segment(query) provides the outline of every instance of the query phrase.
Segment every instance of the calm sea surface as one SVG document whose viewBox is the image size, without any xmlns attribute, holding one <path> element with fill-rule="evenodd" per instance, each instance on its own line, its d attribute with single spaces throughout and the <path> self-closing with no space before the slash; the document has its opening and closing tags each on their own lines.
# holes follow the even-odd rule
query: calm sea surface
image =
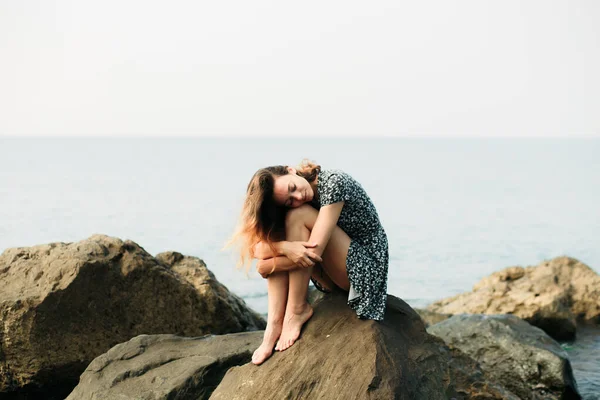
<svg viewBox="0 0 600 400">
<path fill-rule="evenodd" d="M 220 250 L 234 229 L 248 181 L 257 168 L 277 164 L 296 165 L 303 157 L 315 160 L 325 168 L 343 169 L 359 181 L 373 200 L 390 240 L 389 292 L 420 308 L 435 300 L 467 291 L 481 278 L 510 265 L 532 265 L 560 255 L 575 257 L 600 272 L 600 139 L 407 139 L 327 138 L 287 139 L 93 138 L 4 138 L 0 139 L 0 252 L 7 248 L 59 241 L 80 241 L 97 232 L 135 241 L 153 255 L 163 251 L 172 250 L 202 258 L 220 281 L 259 312 L 266 313 L 266 283 L 257 275 L 235 270 L 235 253 Z M 574 343 L 562 345 L 570 352 L 581 391 L 590 400 L 600 391 L 600 332 L 589 328 Z"/>
</svg>

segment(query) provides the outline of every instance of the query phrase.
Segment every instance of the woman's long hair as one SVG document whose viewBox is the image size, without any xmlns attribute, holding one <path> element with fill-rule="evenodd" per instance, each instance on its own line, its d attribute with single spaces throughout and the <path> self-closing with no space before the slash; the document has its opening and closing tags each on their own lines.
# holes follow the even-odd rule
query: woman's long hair
<svg viewBox="0 0 600 400">
<path fill-rule="evenodd" d="M 255 257 L 254 248 L 261 241 L 267 243 L 275 254 L 274 242 L 285 240 L 285 218 L 288 208 L 275 204 L 273 193 L 275 177 L 285 175 L 289 173 L 287 166 L 278 165 L 259 169 L 252 177 L 247 187 L 246 195 L 239 221 L 236 231 L 225 247 L 235 243 L 239 243 L 240 251 L 240 257 L 237 267 L 250 266 L 251 259 Z M 321 166 L 304 159 L 297 169 L 297 175 L 306 179 L 309 183 L 314 181 L 321 170 Z"/>
</svg>

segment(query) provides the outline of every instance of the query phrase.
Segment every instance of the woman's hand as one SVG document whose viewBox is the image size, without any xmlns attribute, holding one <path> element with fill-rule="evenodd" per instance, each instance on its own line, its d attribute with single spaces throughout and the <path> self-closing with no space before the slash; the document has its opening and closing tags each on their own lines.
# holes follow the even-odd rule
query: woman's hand
<svg viewBox="0 0 600 400">
<path fill-rule="evenodd" d="M 285 256 L 293 262 L 297 266 L 306 268 L 314 266 L 316 262 L 322 262 L 322 258 L 310 249 L 315 247 L 318 245 L 315 243 L 304 242 L 298 241 L 292 242 L 287 242 L 285 246 L 282 250 Z"/>
</svg>

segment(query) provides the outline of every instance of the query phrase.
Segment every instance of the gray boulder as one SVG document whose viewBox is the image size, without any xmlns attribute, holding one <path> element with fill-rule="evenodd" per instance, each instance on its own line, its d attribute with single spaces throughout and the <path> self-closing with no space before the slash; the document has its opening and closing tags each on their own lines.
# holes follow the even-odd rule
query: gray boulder
<svg viewBox="0 0 600 400">
<path fill-rule="evenodd" d="M 80 377 L 79 383 L 66 400 L 110 400 L 114 399 L 127 400 L 150 400 L 207 399 L 230 367 L 250 362 L 253 351 L 261 344 L 263 331 L 190 338 L 171 335 L 140 335 L 124 343 L 119 344 L 92 361 Z"/>
<path fill-rule="evenodd" d="M 448 347 L 443 340 L 431 335 L 441 342 L 438 348 L 440 353 L 446 360 L 444 377 L 449 383 L 450 388 L 454 389 L 456 394 L 449 397 L 449 399 L 460 400 L 522 400 L 517 396 L 490 377 L 481 367 L 476 361 L 457 348 Z M 446 392 L 452 393 L 451 389 Z"/>
<path fill-rule="evenodd" d="M 450 347 L 459 349 L 477 361 L 491 378 L 523 399 L 580 399 L 570 363 L 567 354 L 558 343 L 543 331 L 512 315 L 497 315 L 491 316 L 478 314 L 472 315 L 456 315 L 444 321 L 431 326 L 426 330 L 431 334 L 441 337 Z"/>
</svg>

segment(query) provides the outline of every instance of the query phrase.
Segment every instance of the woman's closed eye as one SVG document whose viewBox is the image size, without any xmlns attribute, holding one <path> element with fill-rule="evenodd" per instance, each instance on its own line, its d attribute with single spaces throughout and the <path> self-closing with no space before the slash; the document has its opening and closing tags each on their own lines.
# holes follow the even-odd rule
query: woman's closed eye
<svg viewBox="0 0 600 400">
<path fill-rule="evenodd" d="M 290 207 L 293 203 L 293 198 L 288 198 L 290 199 L 286 202 L 286 206 Z M 293 183 L 290 187 L 290 192 L 294 192 L 296 190 L 297 186 L 294 184 Z"/>
</svg>

